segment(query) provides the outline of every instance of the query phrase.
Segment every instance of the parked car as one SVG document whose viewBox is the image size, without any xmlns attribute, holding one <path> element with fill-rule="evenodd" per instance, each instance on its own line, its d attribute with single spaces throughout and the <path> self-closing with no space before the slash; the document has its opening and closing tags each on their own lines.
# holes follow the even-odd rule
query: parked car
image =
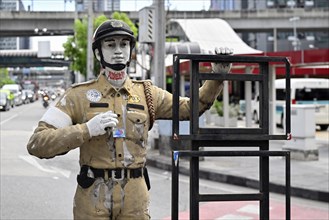
<svg viewBox="0 0 329 220">
<path fill-rule="evenodd" d="M 0 110 L 6 111 L 10 110 L 11 106 L 11 104 L 8 96 L 7 93 L 6 93 L 2 91 L 0 93 Z"/>
<path fill-rule="evenodd" d="M 6 95 L 11 108 L 13 108 L 15 106 L 14 99 L 15 97 L 13 93 L 9 90 L 4 89 L 0 89 L 0 93 L 5 93 Z"/>
<path fill-rule="evenodd" d="M 4 85 L 3 85 L 2 89 L 6 89 L 11 91 L 14 95 L 14 101 L 15 105 L 19 105 L 23 104 L 22 93 L 22 87 L 18 84 L 6 84 Z"/>
</svg>

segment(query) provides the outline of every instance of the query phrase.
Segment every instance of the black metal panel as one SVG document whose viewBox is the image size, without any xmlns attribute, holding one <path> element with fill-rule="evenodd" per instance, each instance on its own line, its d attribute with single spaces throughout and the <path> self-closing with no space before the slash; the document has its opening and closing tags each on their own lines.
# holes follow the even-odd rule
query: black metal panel
<svg viewBox="0 0 329 220">
<path fill-rule="evenodd" d="M 260 127 L 262 128 L 263 134 L 269 134 L 269 88 L 268 82 L 269 80 L 269 67 L 268 63 L 261 63 L 259 69 L 260 69 L 260 73 L 263 77 L 263 81 L 260 82 L 260 92 L 259 96 L 260 100 L 259 104 L 261 105 L 259 107 L 260 111 Z"/>
<path fill-rule="evenodd" d="M 263 156 L 265 157 L 261 157 L 259 163 L 260 183 L 259 189 L 261 194 L 263 194 L 263 198 L 260 202 L 260 219 L 270 219 L 269 216 L 269 168 L 269 157 L 267 156 Z M 260 152 L 264 151 L 268 153 L 269 147 L 269 142 L 266 143 L 260 146 Z"/>
<path fill-rule="evenodd" d="M 174 72 L 178 74 L 174 74 L 173 85 L 173 89 L 172 87 L 173 93 L 173 103 L 179 103 L 179 93 L 180 77 L 179 60 L 177 59 L 174 59 L 173 66 Z M 177 105 L 173 105 L 173 109 L 172 113 L 173 117 L 173 127 L 172 132 L 173 130 L 173 135 L 178 134 L 179 134 L 179 105 L 175 104 Z M 175 58 L 175 56 L 173 57 Z"/>
<path fill-rule="evenodd" d="M 176 160 L 176 156 L 179 156 L 174 152 L 172 152 L 172 167 L 176 169 L 172 169 L 172 186 L 175 186 L 173 187 L 172 188 L 172 208 L 171 206 L 172 219 L 178 219 L 179 205 L 179 178 L 178 180 L 179 174 L 179 162 L 178 157 Z"/>
<path fill-rule="evenodd" d="M 177 59 L 182 59 L 201 62 L 226 62 L 233 63 L 231 62 L 242 63 L 263 63 L 276 62 L 280 62 L 284 63 L 288 60 L 287 59 L 286 57 L 278 57 L 258 56 L 240 56 L 236 55 L 232 56 L 222 55 L 215 55 L 195 54 L 174 54 L 174 57 L 177 56 Z"/>
<path fill-rule="evenodd" d="M 193 157 L 191 158 L 190 159 L 190 207 L 194 207 L 192 208 L 190 208 L 190 219 L 193 220 L 198 220 L 199 218 L 199 157 Z M 196 152 L 197 150 L 198 152 L 199 147 L 197 144 L 197 143 L 192 142 L 192 150 Z"/>
<path fill-rule="evenodd" d="M 239 134 L 235 134 L 233 128 L 231 134 L 230 132 L 225 130 L 220 132 L 219 134 L 226 134 L 224 135 L 204 134 L 186 135 L 182 135 L 176 136 L 181 140 L 209 140 L 215 141 L 224 140 L 244 140 L 242 141 L 249 140 L 285 140 L 287 139 L 287 135 L 270 135 L 264 134 L 266 135 L 251 134 L 245 133 Z"/>
<path fill-rule="evenodd" d="M 286 134 L 290 135 L 289 136 L 288 139 L 289 139 L 292 137 L 290 136 L 291 132 L 291 96 L 290 79 L 290 63 L 288 59 L 285 61 L 286 67 L 285 69 L 286 73 L 286 120 L 285 124 Z"/>
<path fill-rule="evenodd" d="M 172 219 L 178 219 L 178 203 L 179 167 L 179 159 L 182 157 L 190 157 L 191 161 L 200 157 L 260 157 L 262 165 L 261 168 L 264 173 L 264 166 L 266 170 L 270 167 L 266 166 L 262 160 L 265 159 L 265 163 L 268 161 L 270 156 L 285 157 L 286 163 L 285 171 L 286 191 L 286 220 L 291 220 L 291 208 L 290 206 L 291 202 L 290 197 L 291 193 L 290 178 L 290 151 L 272 151 L 264 150 L 268 146 L 264 145 L 260 151 L 199 151 L 195 150 L 189 151 L 188 150 L 182 151 L 174 151 L 173 153 L 172 168 L 173 166 L 172 175 L 172 216 L 171 214 Z M 192 163 L 191 169 L 190 184 L 191 189 L 190 196 L 190 219 L 199 219 L 199 202 L 222 201 L 260 201 L 260 219 L 269 219 L 269 190 L 268 188 L 269 184 L 265 184 L 268 177 L 269 179 L 268 172 L 260 176 L 261 181 L 260 192 L 248 194 L 243 193 L 239 194 L 199 194 L 199 179 L 193 179 L 198 177 L 199 165 L 198 163 Z"/>
<path fill-rule="evenodd" d="M 194 116 L 198 116 L 199 114 L 199 74 L 192 74 L 192 76 L 190 79 L 190 85 L 192 85 L 191 90 L 192 91 L 191 96 L 190 109 L 191 107 L 190 113 L 191 111 L 190 118 L 190 122 L 191 120 L 190 126 L 190 130 L 192 134 L 194 134 L 198 133 L 199 123 L 199 118 L 197 117 L 192 117 Z M 198 72 L 198 68 L 199 68 L 198 62 L 194 61 L 191 64 L 191 69 L 193 73 Z"/>
<path fill-rule="evenodd" d="M 182 150 L 180 151 L 175 151 L 178 155 L 178 157 L 242 157 L 270 157 L 268 156 L 286 157 L 289 155 L 289 151 L 196 151 Z"/>
<path fill-rule="evenodd" d="M 290 139 L 290 123 L 287 128 L 285 136 L 281 135 L 269 135 L 269 102 L 268 104 L 269 96 L 268 86 L 269 72 L 269 63 L 272 62 L 281 63 L 286 65 L 287 88 L 290 87 L 290 64 L 286 57 L 270 57 L 248 56 L 236 56 L 214 55 L 192 54 L 174 54 L 174 81 L 173 86 L 174 92 L 173 103 L 179 103 L 179 82 L 180 78 L 179 63 L 181 59 L 187 59 L 191 60 L 191 71 L 190 75 L 191 95 L 191 102 L 190 106 L 191 110 L 190 115 L 191 120 L 190 129 L 191 135 L 206 135 L 202 139 L 208 138 L 216 140 L 220 140 L 217 134 L 229 134 L 228 139 L 236 139 L 245 140 L 240 134 L 250 134 L 251 132 L 248 127 L 244 130 L 236 130 L 228 128 L 217 128 L 218 130 L 214 132 L 205 134 L 199 127 L 199 122 L 197 117 L 193 117 L 193 115 L 199 115 L 198 110 L 198 101 L 199 95 L 198 93 L 200 80 L 210 79 L 211 80 L 226 80 L 259 81 L 260 85 L 260 116 L 259 129 L 254 133 L 259 135 L 252 138 L 262 140 L 266 138 L 269 140 Z M 249 63 L 258 64 L 260 71 L 259 75 L 249 74 L 221 74 L 211 73 L 199 74 L 199 62 L 221 62 L 244 63 Z M 179 124 L 177 116 L 179 113 L 179 106 L 173 106 L 173 137 L 178 139 L 179 131 Z M 286 111 L 290 113 L 290 95 L 287 95 L 286 100 L 287 104 L 286 107 Z M 290 114 L 286 114 L 286 122 L 290 122 Z"/>
<path fill-rule="evenodd" d="M 220 128 L 200 128 L 198 134 L 210 134 L 208 135 L 214 134 L 218 135 L 219 134 L 248 134 L 255 135 L 262 134 L 262 129 L 258 128 L 224 128 L 226 129 Z"/>
<path fill-rule="evenodd" d="M 219 201 L 253 201 L 262 200 L 263 195 L 260 193 L 257 193 L 253 194 L 203 194 L 199 195 L 199 200 L 200 202 Z"/>
<path fill-rule="evenodd" d="M 290 201 L 291 195 L 291 171 L 290 156 L 290 152 L 286 152 L 285 159 L 286 170 L 285 174 L 286 180 L 285 179 L 286 192 L 285 190 L 286 198 L 285 203 L 286 219 L 291 219 L 291 199 Z"/>
<path fill-rule="evenodd" d="M 263 79 L 261 75 L 256 75 L 238 74 L 226 74 L 202 73 L 203 74 L 199 74 L 199 79 L 202 80 L 207 80 L 205 79 L 212 80 L 228 80 L 245 81 L 259 81 L 263 80 Z"/>
<path fill-rule="evenodd" d="M 269 219 L 269 156 L 285 156 L 286 160 L 286 219 L 290 219 L 290 154 L 284 151 L 269 151 L 269 140 L 285 140 L 291 138 L 290 131 L 290 64 L 288 58 L 282 57 L 231 56 L 209 55 L 187 54 L 174 54 L 174 61 L 173 105 L 173 123 L 172 136 L 174 145 L 172 149 L 181 149 L 181 140 L 187 140 L 191 141 L 192 151 L 173 151 L 172 160 L 173 171 L 172 175 L 172 219 L 178 219 L 178 193 L 179 157 L 190 157 L 190 218 L 193 220 L 199 219 L 199 202 L 204 201 L 229 201 L 256 200 L 260 202 L 260 219 Z M 218 80 L 257 81 L 260 83 L 260 128 L 218 128 L 212 129 L 199 127 L 199 83 L 203 80 Z M 242 157 L 259 157 L 260 182 L 258 194 L 227 194 L 223 195 L 213 194 L 199 194 L 199 157 L 207 157 L 205 156 L 216 157 L 230 156 L 233 157 L 237 156 Z M 269 62 L 280 63 L 284 63 L 286 67 L 286 133 L 285 135 L 270 135 L 269 132 Z M 191 61 L 190 85 L 191 85 L 190 120 L 190 135 L 179 135 L 179 96 L 180 72 L 179 68 L 181 59 L 187 59 Z M 260 72 L 258 75 L 248 74 L 231 74 L 199 73 L 199 66 L 200 62 L 205 62 L 250 63 L 258 65 Z M 212 146 L 258 147 L 259 151 L 200 151 L 199 147 Z"/>
</svg>

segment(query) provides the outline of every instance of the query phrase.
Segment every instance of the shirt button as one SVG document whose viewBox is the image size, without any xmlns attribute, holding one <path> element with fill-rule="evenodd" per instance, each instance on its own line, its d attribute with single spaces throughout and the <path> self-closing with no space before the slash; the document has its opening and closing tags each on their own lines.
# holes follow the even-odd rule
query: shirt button
<svg viewBox="0 0 329 220">
<path fill-rule="evenodd" d="M 120 94 L 118 92 L 117 97 L 120 97 Z"/>
</svg>

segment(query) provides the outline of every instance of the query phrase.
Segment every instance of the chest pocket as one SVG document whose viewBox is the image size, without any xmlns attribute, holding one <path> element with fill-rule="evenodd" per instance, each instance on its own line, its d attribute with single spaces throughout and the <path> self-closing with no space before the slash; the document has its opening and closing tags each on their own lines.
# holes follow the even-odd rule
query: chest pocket
<svg viewBox="0 0 329 220">
<path fill-rule="evenodd" d="M 87 112 L 85 115 L 85 121 L 87 122 L 88 121 L 98 114 L 98 112 Z"/>
<path fill-rule="evenodd" d="M 88 121 L 97 115 L 101 113 L 103 113 L 109 110 L 110 109 L 102 108 L 98 108 L 100 109 L 95 109 L 89 110 L 83 115 L 85 115 L 84 120 L 84 122 L 87 122 Z"/>
<path fill-rule="evenodd" d="M 127 117 L 126 132 L 127 138 L 135 140 L 144 141 L 147 139 L 147 131 L 148 133 L 147 124 L 147 116 L 145 113 L 134 111 L 127 111 Z"/>
</svg>

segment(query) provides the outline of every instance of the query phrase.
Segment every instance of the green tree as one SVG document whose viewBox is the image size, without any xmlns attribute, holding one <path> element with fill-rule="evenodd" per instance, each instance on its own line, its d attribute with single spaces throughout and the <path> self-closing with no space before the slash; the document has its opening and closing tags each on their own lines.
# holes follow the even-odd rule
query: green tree
<svg viewBox="0 0 329 220">
<path fill-rule="evenodd" d="M 8 72 L 9 71 L 5 68 L 0 68 L 0 88 L 5 84 L 14 84 L 15 82 L 11 79 L 10 78 Z"/>
<path fill-rule="evenodd" d="M 70 68 L 75 71 L 79 72 L 86 77 L 87 73 L 86 64 L 87 66 L 87 49 L 88 43 L 87 39 L 88 33 L 88 21 L 87 16 L 81 20 L 76 20 L 74 25 L 74 29 L 75 35 L 68 38 L 68 40 L 63 44 L 64 50 L 64 54 L 66 58 L 72 61 Z M 135 36 L 137 36 L 137 29 L 133 22 L 129 18 L 125 13 L 114 12 L 112 15 L 112 18 L 126 22 L 130 27 L 134 33 Z M 93 25 L 94 29 L 102 23 L 108 19 L 104 14 L 94 19 Z M 94 57 L 94 74 L 97 75 L 100 70 L 100 66 L 98 61 Z M 91 40 L 93 39 L 88 39 Z"/>
</svg>

